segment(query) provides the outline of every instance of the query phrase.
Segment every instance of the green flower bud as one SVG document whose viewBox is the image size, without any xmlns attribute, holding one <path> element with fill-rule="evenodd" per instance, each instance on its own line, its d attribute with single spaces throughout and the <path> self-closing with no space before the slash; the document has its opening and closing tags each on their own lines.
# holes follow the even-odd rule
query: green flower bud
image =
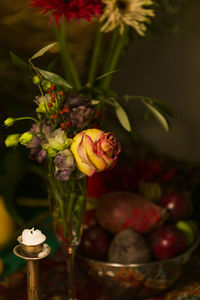
<svg viewBox="0 0 200 300">
<path fill-rule="evenodd" d="M 55 157 L 57 153 L 57 151 L 51 147 L 48 147 L 47 150 L 48 154 L 52 157 Z"/>
<path fill-rule="evenodd" d="M 36 86 L 37 85 L 40 83 L 40 79 L 38 75 L 35 75 L 33 78 L 33 82 Z"/>
<path fill-rule="evenodd" d="M 34 136 L 34 134 L 30 132 L 26 132 L 24 133 L 20 136 L 19 141 L 22 145 L 28 145 L 32 140 Z"/>
<path fill-rule="evenodd" d="M 4 122 L 4 124 L 8 127 L 12 126 L 15 122 L 15 119 L 13 118 L 7 118 Z"/>
<path fill-rule="evenodd" d="M 17 146 L 19 142 L 20 134 L 12 134 L 10 135 L 6 138 L 5 143 L 6 147 L 10 147 Z"/>
<path fill-rule="evenodd" d="M 44 91 L 48 91 L 48 88 L 49 90 L 51 86 L 51 82 L 47 80 L 43 80 L 42 82 L 42 86 L 44 90 Z"/>
</svg>

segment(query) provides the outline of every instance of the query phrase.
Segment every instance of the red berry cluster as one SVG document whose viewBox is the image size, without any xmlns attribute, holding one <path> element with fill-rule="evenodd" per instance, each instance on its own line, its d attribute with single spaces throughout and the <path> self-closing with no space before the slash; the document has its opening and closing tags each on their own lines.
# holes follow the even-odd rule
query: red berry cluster
<svg viewBox="0 0 200 300">
<path fill-rule="evenodd" d="M 70 107 L 66 106 L 65 107 L 61 109 L 57 107 L 54 107 L 55 108 L 54 112 L 53 110 L 51 115 L 50 113 L 50 118 L 53 122 L 54 123 L 58 124 L 63 130 L 67 130 L 71 124 L 70 120 L 65 120 L 68 119 L 69 108 Z M 54 102 L 56 101 L 55 85 L 53 84 L 52 84 L 48 91 L 49 95 L 50 95 L 50 99 L 47 105 L 48 105 L 49 108 L 53 107 Z M 57 94 L 61 97 L 63 97 L 64 93 L 63 91 L 58 91 Z"/>
</svg>

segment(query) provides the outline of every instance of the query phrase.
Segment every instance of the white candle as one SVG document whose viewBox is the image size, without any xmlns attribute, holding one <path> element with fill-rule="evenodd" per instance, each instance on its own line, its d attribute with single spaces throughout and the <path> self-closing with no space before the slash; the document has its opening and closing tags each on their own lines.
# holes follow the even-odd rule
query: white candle
<svg viewBox="0 0 200 300">
<path fill-rule="evenodd" d="M 46 240 L 46 236 L 39 230 L 38 229 L 34 230 L 34 228 L 30 229 L 27 229 L 23 230 L 21 238 L 21 242 L 25 245 L 31 246 L 33 245 L 37 245 L 44 242 Z"/>
</svg>

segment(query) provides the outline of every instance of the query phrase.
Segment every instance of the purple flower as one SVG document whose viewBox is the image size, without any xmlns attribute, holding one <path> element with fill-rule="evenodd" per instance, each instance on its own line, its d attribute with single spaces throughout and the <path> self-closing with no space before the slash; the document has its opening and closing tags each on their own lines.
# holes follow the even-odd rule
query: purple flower
<svg viewBox="0 0 200 300">
<path fill-rule="evenodd" d="M 39 136 L 37 134 L 27 146 L 27 148 L 36 148 L 41 147 L 41 140 Z"/>
<path fill-rule="evenodd" d="M 82 106 L 88 105 L 89 102 L 88 99 L 85 98 L 78 94 L 69 94 L 67 98 L 66 103 L 70 108 L 75 107 L 82 105 L 84 105 Z"/>
<path fill-rule="evenodd" d="M 69 180 L 70 174 L 71 174 L 70 170 L 66 170 L 68 169 L 64 170 L 57 170 L 55 174 L 55 177 L 60 180 L 62 181 L 66 181 Z"/>
<path fill-rule="evenodd" d="M 80 129 L 82 129 L 89 125 L 91 121 L 95 118 L 95 112 L 94 108 L 90 105 L 86 106 L 82 106 L 82 105 L 75 108 L 72 108 L 72 109 L 70 113 L 70 121 L 73 127 Z"/>
<path fill-rule="evenodd" d="M 55 168 L 55 177 L 63 181 L 65 181 L 69 179 L 71 173 L 74 169 L 75 168 L 75 164 L 74 160 L 73 155 L 70 150 L 66 149 L 61 151 L 56 155 L 56 156 L 54 160 Z"/>
<path fill-rule="evenodd" d="M 38 163 L 42 163 L 46 158 L 46 152 L 42 147 L 42 142 L 40 134 L 40 132 L 38 124 L 34 123 L 29 131 L 36 134 L 34 138 L 32 140 L 26 147 L 31 149 L 30 150 L 29 158 L 38 162 Z M 43 121 L 42 126 L 42 131 L 44 135 L 45 138 L 48 138 L 47 137 L 53 129 L 52 128 L 46 121 Z"/>
<path fill-rule="evenodd" d="M 38 162 L 38 163 L 42 163 L 46 158 L 46 151 L 40 147 L 34 147 L 30 149 L 30 151 L 29 158 Z"/>
</svg>

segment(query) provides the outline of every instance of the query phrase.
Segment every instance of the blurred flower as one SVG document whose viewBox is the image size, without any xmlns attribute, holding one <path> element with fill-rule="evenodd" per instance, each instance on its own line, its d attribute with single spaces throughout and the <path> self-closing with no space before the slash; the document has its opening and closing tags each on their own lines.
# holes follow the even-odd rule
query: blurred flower
<svg viewBox="0 0 200 300">
<path fill-rule="evenodd" d="M 64 181 L 68 180 L 71 173 L 74 169 L 75 168 L 75 164 L 73 156 L 70 150 L 66 149 L 62 151 L 58 152 L 54 160 L 55 168 L 55 177 L 63 181 Z"/>
<path fill-rule="evenodd" d="M 82 129 L 89 125 L 92 120 L 94 119 L 95 115 L 95 111 L 91 104 L 87 106 L 78 106 L 77 108 L 73 108 L 71 112 L 70 113 L 70 121 L 73 127 L 74 126 L 76 128 L 81 130 Z"/>
<path fill-rule="evenodd" d="M 26 145 L 27 148 L 30 148 L 30 152 L 29 157 L 30 159 L 35 160 L 39 163 L 42 163 L 46 158 L 46 153 L 44 149 L 42 147 L 42 138 L 41 140 L 39 125 L 38 127 L 37 123 L 34 123 L 29 131 L 30 133 L 34 133 L 36 134 L 31 141 L 31 142 Z M 44 136 L 45 139 L 49 136 L 53 129 L 52 128 L 45 120 L 42 123 L 42 132 Z"/>
<path fill-rule="evenodd" d="M 43 149 L 44 149 L 48 151 L 49 146 L 55 150 L 60 151 L 65 149 L 70 146 L 72 140 L 71 139 L 67 137 L 66 132 L 60 128 L 54 131 L 50 132 L 46 137 L 47 139 L 47 143 L 45 143 L 42 145 Z"/>
<path fill-rule="evenodd" d="M 23 133 L 20 137 L 19 142 L 23 145 L 27 145 L 31 142 L 34 137 L 34 134 L 30 132 L 27 132 Z"/>
<path fill-rule="evenodd" d="M 38 7 L 41 12 L 46 13 L 50 11 L 53 15 L 57 24 L 63 15 L 68 22 L 72 18 L 79 19 L 81 18 L 91 22 L 91 18 L 95 16 L 96 15 L 101 15 L 102 11 L 102 4 L 101 0 L 31 0 L 31 5 L 35 7 Z"/>
<path fill-rule="evenodd" d="M 144 36 L 146 29 L 146 25 L 143 23 L 149 23 L 150 21 L 149 17 L 153 17 L 154 13 L 152 9 L 148 8 L 143 8 L 143 6 L 148 6 L 154 3 L 150 0 L 101 0 L 106 5 L 103 13 L 100 20 L 105 22 L 102 27 L 101 30 L 106 32 L 114 30 L 118 25 L 120 28 L 120 33 L 123 34 L 126 25 L 133 27 L 139 35 Z"/>
<path fill-rule="evenodd" d="M 120 145 L 112 133 L 106 133 L 98 129 L 89 129 L 81 132 L 74 137 L 72 142 L 71 149 L 73 153 L 78 167 L 80 171 L 89 176 L 92 176 L 94 173 L 103 171 L 114 166 L 117 160 L 119 152 L 121 151 Z"/>
<path fill-rule="evenodd" d="M 38 96 L 35 98 L 35 102 L 38 106 L 36 110 L 36 112 L 41 113 L 46 113 L 49 109 L 47 105 L 48 101 L 50 100 L 50 96 L 49 94 L 45 94 L 45 96 Z"/>
<path fill-rule="evenodd" d="M 46 158 L 46 151 L 40 147 L 35 147 L 30 149 L 29 158 L 38 162 L 38 163 L 42 163 Z"/>
<path fill-rule="evenodd" d="M 8 127 L 12 126 L 15 122 L 15 119 L 13 118 L 7 118 L 4 122 L 4 124 Z"/>
<path fill-rule="evenodd" d="M 66 105 L 70 107 L 71 108 L 77 107 L 81 105 L 85 105 L 84 106 L 89 104 L 90 102 L 84 97 L 79 94 L 74 93 L 70 93 L 67 97 L 66 101 Z"/>
<path fill-rule="evenodd" d="M 20 134 L 12 134 L 10 135 L 6 138 L 5 143 L 6 147 L 10 147 L 17 146 L 19 142 Z"/>
</svg>

